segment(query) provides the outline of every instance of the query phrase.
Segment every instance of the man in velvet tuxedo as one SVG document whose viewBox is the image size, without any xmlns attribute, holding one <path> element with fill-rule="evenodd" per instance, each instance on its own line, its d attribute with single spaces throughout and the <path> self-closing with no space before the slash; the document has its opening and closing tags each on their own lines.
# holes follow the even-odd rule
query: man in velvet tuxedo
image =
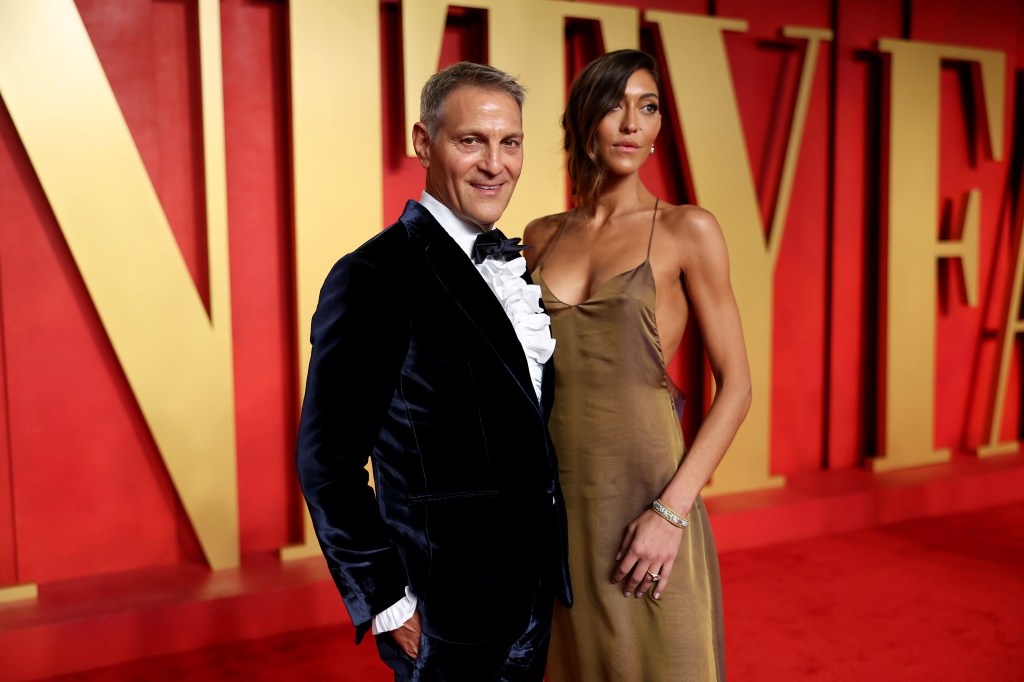
<svg viewBox="0 0 1024 682">
<path fill-rule="evenodd" d="M 439 72 L 422 88 L 420 121 L 413 128 L 414 147 L 426 173 L 426 189 L 419 202 L 409 201 L 398 221 L 340 260 L 325 280 L 312 324 L 312 351 L 297 447 L 298 473 L 321 547 L 360 639 L 372 629 L 383 661 L 395 670 L 396 680 L 542 680 L 554 598 L 571 603 L 566 553 L 565 513 L 554 454 L 546 426 L 552 398 L 551 338 L 536 286 L 529 284 L 519 247 L 492 228 L 509 202 L 523 164 L 522 89 L 511 76 L 492 68 L 463 62 Z M 376 495 L 364 469 L 368 456 L 372 461 Z"/>
</svg>

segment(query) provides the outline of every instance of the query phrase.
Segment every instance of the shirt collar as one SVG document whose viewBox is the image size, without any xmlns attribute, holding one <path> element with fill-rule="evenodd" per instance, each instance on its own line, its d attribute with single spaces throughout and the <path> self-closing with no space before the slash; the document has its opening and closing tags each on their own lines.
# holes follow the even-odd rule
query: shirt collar
<svg viewBox="0 0 1024 682">
<path fill-rule="evenodd" d="M 456 216 L 453 211 L 424 190 L 419 203 L 430 212 L 430 213 L 444 229 L 455 241 L 461 249 L 467 256 L 471 256 L 476 237 L 481 233 L 481 228 L 465 221 Z"/>
</svg>

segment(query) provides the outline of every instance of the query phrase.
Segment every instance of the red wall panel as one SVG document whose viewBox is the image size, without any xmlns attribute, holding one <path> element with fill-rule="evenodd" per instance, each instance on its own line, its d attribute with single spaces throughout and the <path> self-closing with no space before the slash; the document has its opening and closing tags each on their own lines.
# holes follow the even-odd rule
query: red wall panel
<svg viewBox="0 0 1024 682">
<path fill-rule="evenodd" d="M 0 118 L 0 139 L 5 153 L 0 154 L 0 183 L 4 188 L 5 221 L 0 234 L 0 275 L 3 279 L 4 346 L 12 471 L 15 496 L 20 579 L 39 582 L 167 563 L 200 556 L 178 538 L 188 531 L 166 472 L 44 196 L 5 111 Z"/>
<path fill-rule="evenodd" d="M 13 486 L 9 441 L 7 384 L 3 326 L 4 322 L 2 306 L 0 306 L 0 585 L 17 583 L 16 539 L 15 532 Z M 3 299 L 2 291 L 3 281 L 0 274 L 0 304 Z M 2 186 L 0 188 L 0 201 L 3 197 Z"/>
<path fill-rule="evenodd" d="M 964 191 L 975 188 L 981 191 L 980 283 L 981 305 L 969 308 L 961 295 L 959 264 L 941 264 L 940 296 L 938 302 L 936 396 L 936 446 L 968 449 L 987 439 L 987 413 L 993 381 L 993 362 L 998 359 L 997 331 L 1004 321 L 1005 298 L 1002 289 L 1012 277 L 1015 259 L 1013 236 L 1017 233 L 1007 201 L 1019 188 L 1009 186 L 1008 162 L 1012 142 L 1019 146 L 1023 141 L 1012 139 L 1015 101 L 1017 34 L 1023 11 L 1018 3 L 979 3 L 962 0 L 943 0 L 915 7 L 911 15 L 910 34 L 911 39 L 1000 51 L 1007 55 L 1008 67 L 1005 82 L 1005 108 L 997 114 L 1004 120 L 1006 138 L 1001 161 L 993 161 L 987 152 L 983 104 L 979 104 L 980 82 L 976 70 L 953 65 L 943 69 L 939 195 L 956 216 Z M 1012 415 L 1020 409 L 1016 378 L 1008 393 L 1007 412 Z M 960 238 L 957 225 L 945 237 Z"/>
<path fill-rule="evenodd" d="M 883 37 L 900 38 L 903 19 L 901 4 L 880 0 L 838 3 L 834 41 L 833 172 L 831 216 L 829 328 L 829 376 L 827 412 L 823 415 L 827 424 L 826 462 L 830 468 L 852 467 L 876 451 L 876 413 L 879 335 L 879 251 L 885 243 L 881 241 L 882 195 L 886 159 L 883 148 L 884 91 L 884 60 L 877 50 L 877 41 Z"/>
<path fill-rule="evenodd" d="M 789 210 L 775 277 L 775 321 L 772 402 L 772 470 L 784 474 L 856 466 L 876 450 L 882 302 L 880 264 L 884 256 L 886 59 L 876 51 L 879 37 L 900 37 L 1000 50 L 1007 54 L 1005 158 L 993 163 L 978 149 L 980 112 L 969 109 L 968 72 L 952 65 L 943 72 L 940 195 L 955 208 L 965 187 L 982 189 L 981 307 L 964 306 L 948 265 L 939 291 L 936 445 L 963 448 L 980 442 L 1018 231 L 1012 212 L 1018 205 L 1024 152 L 1019 89 L 1024 8 L 995 0 L 895 3 L 882 0 L 807 0 L 783 4 L 741 0 L 623 0 L 613 5 L 702 13 L 745 19 L 750 30 L 726 37 L 746 143 L 766 225 L 773 209 L 805 44 L 779 37 L 783 25 L 831 28 L 835 39 L 819 52 Z M 0 107 L 0 316 L 3 344 L 0 437 L 0 582 L 47 581 L 154 565 L 202 561 L 195 539 L 6 109 Z M 297 407 L 287 3 L 226 0 L 221 3 L 241 542 L 243 552 L 271 551 L 298 539 L 298 497 L 291 467 Z M 81 14 L 200 293 L 208 297 L 196 13 L 190 0 L 78 0 Z M 383 154 L 382 224 L 364 226 L 367 236 L 397 218 L 406 200 L 420 196 L 424 170 L 403 151 L 412 124 L 402 114 L 401 2 L 381 0 L 382 148 L 358 151 Z M 689 200 L 684 142 L 669 106 L 657 153 L 642 173 L 653 190 L 672 202 Z M 485 54 L 482 12 L 452 10 L 439 65 Z M 691 396 L 687 433 L 695 428 L 706 380 L 698 333 L 689 332 L 672 372 Z M 1005 433 L 1014 438 L 1019 425 L 1019 371 L 1015 366 L 1007 399 Z M 574 70 L 597 43 L 578 25 L 566 48 Z M 642 45 L 657 54 L 662 36 L 645 25 Z"/>
<path fill-rule="evenodd" d="M 293 242 L 291 200 L 289 104 L 286 3 L 222 3 L 222 15 L 231 282 L 232 293 L 238 475 L 242 551 L 266 551 L 289 543 L 298 527 L 299 495 L 293 472 L 293 454 L 298 406 L 293 273 Z"/>
</svg>

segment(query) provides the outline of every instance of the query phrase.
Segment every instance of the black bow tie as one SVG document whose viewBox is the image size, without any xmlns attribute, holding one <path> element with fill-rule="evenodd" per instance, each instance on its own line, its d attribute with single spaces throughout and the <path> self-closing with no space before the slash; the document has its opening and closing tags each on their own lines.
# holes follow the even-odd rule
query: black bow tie
<svg viewBox="0 0 1024 682">
<path fill-rule="evenodd" d="M 520 256 L 521 251 L 531 247 L 518 245 L 521 239 L 517 238 L 507 239 L 501 231 L 495 228 L 487 232 L 483 232 L 477 236 L 472 251 L 472 258 L 475 264 L 482 264 L 488 256 L 507 261 Z"/>
</svg>

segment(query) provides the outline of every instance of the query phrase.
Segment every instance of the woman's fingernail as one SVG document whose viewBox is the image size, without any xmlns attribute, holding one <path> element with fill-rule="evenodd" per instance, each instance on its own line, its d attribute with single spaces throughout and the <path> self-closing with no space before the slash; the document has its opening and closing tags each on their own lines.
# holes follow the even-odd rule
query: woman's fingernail
<svg viewBox="0 0 1024 682">
<path fill-rule="evenodd" d="M 620 551 L 616 556 L 615 559 L 616 561 L 620 561 L 622 557 L 622 555 Z"/>
<path fill-rule="evenodd" d="M 660 599 L 660 593 L 654 593 L 653 597 L 654 597 L 655 600 Z"/>
</svg>

